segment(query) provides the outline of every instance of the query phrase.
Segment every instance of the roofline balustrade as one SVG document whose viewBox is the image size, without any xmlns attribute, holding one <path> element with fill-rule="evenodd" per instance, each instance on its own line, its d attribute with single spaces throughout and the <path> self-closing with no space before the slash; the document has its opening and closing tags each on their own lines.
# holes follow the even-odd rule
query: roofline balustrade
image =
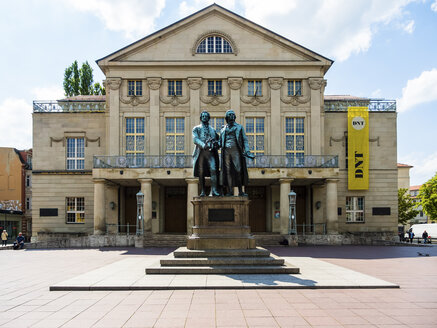
<svg viewBox="0 0 437 328">
<path fill-rule="evenodd" d="M 347 112 L 348 107 L 368 107 L 369 112 L 396 112 L 396 100 L 374 99 L 347 100 L 340 100 L 342 99 L 334 100 L 326 100 L 325 98 L 324 104 L 324 108 L 325 112 Z"/>
<path fill-rule="evenodd" d="M 107 104 L 103 101 L 33 101 L 33 113 L 55 113 L 78 112 L 104 112 Z"/>
</svg>

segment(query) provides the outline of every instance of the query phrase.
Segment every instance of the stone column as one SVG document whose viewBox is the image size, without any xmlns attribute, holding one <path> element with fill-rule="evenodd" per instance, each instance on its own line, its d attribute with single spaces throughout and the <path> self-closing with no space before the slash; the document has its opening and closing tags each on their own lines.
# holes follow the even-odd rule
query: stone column
<svg viewBox="0 0 437 328">
<path fill-rule="evenodd" d="M 105 206 L 107 207 L 106 212 L 106 224 L 109 224 L 107 231 L 110 234 L 114 234 L 118 233 L 118 208 L 119 204 L 118 203 L 118 185 L 109 183 L 106 189 Z M 114 203 L 114 208 L 111 208 L 111 203 Z"/>
<path fill-rule="evenodd" d="M 240 96 L 240 90 L 243 80 L 241 77 L 229 77 L 228 80 L 228 84 L 231 90 L 230 89 L 231 96 L 230 94 L 231 102 L 231 109 L 233 109 L 236 115 L 237 119 L 237 122 L 240 118 L 240 123 L 243 124 L 241 120 L 240 113 L 240 103 L 241 105 Z"/>
<path fill-rule="evenodd" d="M 311 109 L 310 138 L 310 155 L 321 155 L 321 149 L 323 140 L 321 133 L 322 129 L 321 124 L 321 98 L 323 94 L 326 81 L 322 78 L 309 78 L 309 84 L 311 91 Z"/>
<path fill-rule="evenodd" d="M 144 196 L 144 202 L 143 206 L 144 212 L 144 232 L 150 232 L 152 229 L 152 183 L 153 179 L 138 179 L 141 185 L 141 191 L 143 192 Z"/>
<path fill-rule="evenodd" d="M 289 228 L 289 204 L 288 195 L 290 191 L 290 185 L 293 180 L 289 178 L 279 179 L 280 185 L 280 218 L 281 226 L 280 233 L 283 234 L 288 234 Z"/>
<path fill-rule="evenodd" d="M 161 78 L 148 78 L 147 81 L 150 91 L 150 120 L 149 124 L 150 128 L 149 138 L 150 150 L 150 155 L 160 155 L 160 142 L 161 138 L 160 133 L 160 94 Z"/>
<path fill-rule="evenodd" d="M 327 234 L 338 234 L 338 214 L 337 209 L 338 207 L 337 188 L 338 179 L 326 179 L 326 200 Z"/>
<path fill-rule="evenodd" d="M 109 112 L 108 133 L 109 139 L 108 137 L 107 143 L 108 155 L 113 156 L 120 155 L 120 133 L 119 129 L 120 123 L 120 115 L 119 111 L 120 103 L 120 94 L 121 78 L 108 78 L 105 82 L 105 87 L 109 95 Z"/>
<path fill-rule="evenodd" d="M 281 123 L 280 106 L 281 102 L 280 97 L 281 88 L 283 83 L 283 78 L 281 77 L 268 78 L 269 85 L 271 89 L 271 104 L 270 127 L 270 154 L 275 155 L 280 155 L 282 142 L 280 142 L 281 138 Z"/>
<path fill-rule="evenodd" d="M 194 144 L 192 139 L 192 135 L 191 131 L 199 120 L 200 112 L 200 88 L 202 84 L 202 77 L 194 77 L 192 78 L 188 78 L 187 82 L 189 87 L 190 97 L 190 127 L 189 131 L 188 136 L 190 147 L 190 153 L 193 153 L 194 149 Z"/>
<path fill-rule="evenodd" d="M 94 234 L 98 235 L 106 233 L 105 210 L 105 179 L 93 179 L 94 185 Z"/>
<path fill-rule="evenodd" d="M 192 203 L 191 202 L 194 197 L 199 195 L 198 186 L 198 182 L 199 184 L 198 178 L 188 178 L 184 180 L 186 181 L 188 185 L 187 196 L 187 235 L 191 235 L 192 231 L 192 227 L 194 224 L 194 208 Z"/>
</svg>

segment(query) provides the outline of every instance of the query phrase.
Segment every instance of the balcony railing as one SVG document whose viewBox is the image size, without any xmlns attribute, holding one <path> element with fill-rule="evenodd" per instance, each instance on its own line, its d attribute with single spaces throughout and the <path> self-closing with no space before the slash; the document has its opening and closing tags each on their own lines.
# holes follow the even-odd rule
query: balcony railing
<svg viewBox="0 0 437 328">
<path fill-rule="evenodd" d="M 144 156 L 94 156 L 93 163 L 93 168 L 188 168 L 193 167 L 193 160 L 191 155 L 167 155 L 155 156 L 148 155 Z M 247 159 L 247 166 L 250 168 L 338 168 L 338 156 L 330 155 L 308 155 L 297 157 L 293 157 L 285 155 L 259 155 L 254 159 Z"/>
<path fill-rule="evenodd" d="M 396 100 L 371 99 L 366 100 L 325 100 L 324 106 L 324 110 L 328 112 L 347 112 L 348 107 L 368 107 L 368 110 L 372 112 L 396 112 Z"/>
<path fill-rule="evenodd" d="M 54 112 L 58 113 L 69 112 L 105 112 L 105 102 L 99 101 L 80 101 L 76 102 L 48 101 L 33 101 L 33 112 Z"/>
</svg>

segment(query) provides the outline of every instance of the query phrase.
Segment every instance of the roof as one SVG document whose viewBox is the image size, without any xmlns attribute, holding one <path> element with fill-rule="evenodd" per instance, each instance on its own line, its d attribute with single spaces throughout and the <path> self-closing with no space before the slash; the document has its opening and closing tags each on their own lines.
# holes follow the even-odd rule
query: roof
<svg viewBox="0 0 437 328">
<path fill-rule="evenodd" d="M 58 102 L 76 102 L 80 101 L 89 102 L 97 102 L 102 101 L 102 102 L 106 101 L 106 95 L 80 95 L 76 96 L 73 96 L 58 100 Z"/>
<path fill-rule="evenodd" d="M 347 101 L 368 101 L 372 100 L 370 98 L 360 97 L 348 95 L 325 95 L 324 98 L 325 101 L 342 101 L 340 100 Z"/>
<path fill-rule="evenodd" d="M 410 191 L 419 190 L 422 185 L 417 185 L 413 186 L 410 186 L 409 189 Z"/>
<path fill-rule="evenodd" d="M 403 168 L 401 167 L 406 168 L 412 168 L 413 166 L 407 164 L 397 163 L 397 167 L 399 168 Z"/>
</svg>

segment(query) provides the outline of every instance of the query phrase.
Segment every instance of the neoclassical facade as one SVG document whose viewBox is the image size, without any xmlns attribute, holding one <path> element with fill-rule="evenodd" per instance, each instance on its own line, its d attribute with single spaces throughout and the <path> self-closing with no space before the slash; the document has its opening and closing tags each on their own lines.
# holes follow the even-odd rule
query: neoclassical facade
<svg viewBox="0 0 437 328">
<path fill-rule="evenodd" d="M 34 102 L 33 211 L 34 237 L 38 232 L 104 234 L 135 232 L 136 216 L 136 194 L 140 189 L 144 194 L 144 225 L 146 232 L 154 234 L 190 234 L 193 223 L 192 198 L 198 194 L 198 180 L 193 177 L 192 158 L 194 147 L 191 132 L 203 110 L 210 112 L 212 126 L 219 130 L 224 124 L 225 111 L 232 108 L 237 116 L 237 122 L 244 125 L 255 160 L 248 162 L 250 183 L 246 190 L 250 199 L 250 225 L 254 233 L 285 235 L 290 230 L 288 193 L 292 190 L 297 194 L 296 221 L 298 234 L 333 235 L 379 233 L 394 235 L 397 229 L 396 103 L 346 96 L 324 96 L 325 76 L 333 61 L 214 4 L 97 61 L 105 76 L 106 96 L 79 96 L 51 103 Z M 365 190 L 349 190 L 348 185 L 348 120 L 347 111 L 349 106 L 365 106 L 369 112 L 369 187 Z"/>
</svg>

